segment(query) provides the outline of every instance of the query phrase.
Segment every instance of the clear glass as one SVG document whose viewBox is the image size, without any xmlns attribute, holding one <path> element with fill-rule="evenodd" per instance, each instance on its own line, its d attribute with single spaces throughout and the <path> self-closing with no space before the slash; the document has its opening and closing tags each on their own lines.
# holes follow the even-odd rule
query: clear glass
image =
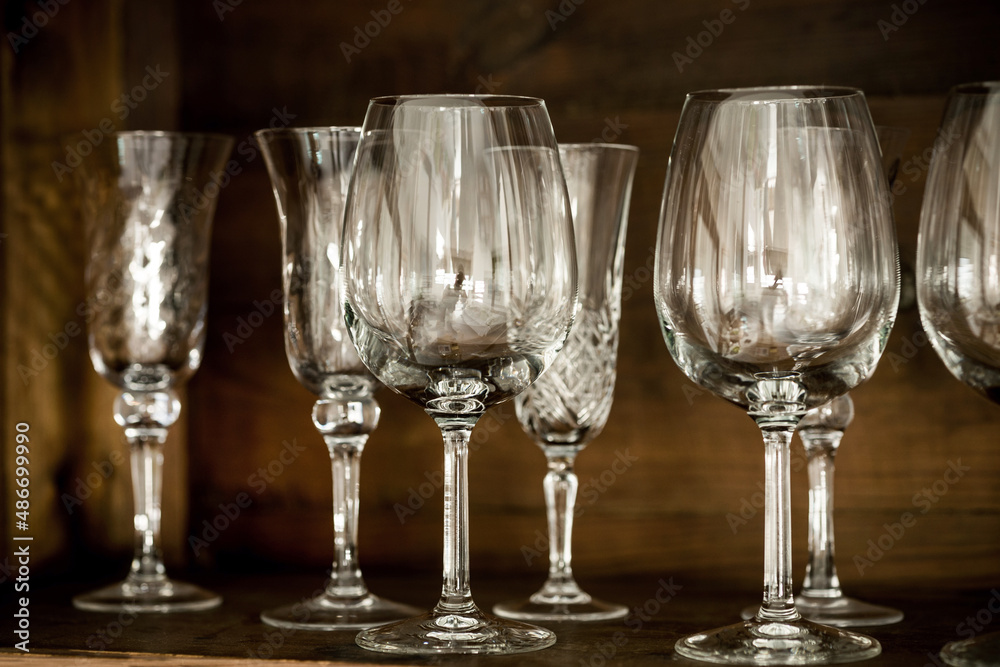
<svg viewBox="0 0 1000 667">
<path fill-rule="evenodd" d="M 733 664 L 820 664 L 860 660 L 876 656 L 882 648 L 873 638 L 804 620 L 795 607 L 792 592 L 789 480 L 789 444 L 799 419 L 809 410 L 844 394 L 873 374 L 892 328 L 899 295 L 897 247 L 875 133 L 863 93 L 852 88 L 785 87 L 710 91 L 689 94 L 684 105 L 667 172 L 658 242 L 654 295 L 668 349 L 677 364 L 695 383 L 744 408 L 762 430 L 765 447 L 765 538 L 763 603 L 752 620 L 679 639 L 674 650 L 686 658 Z"/>
<path fill-rule="evenodd" d="M 809 490 L 808 536 L 809 558 L 801 592 L 795 598 L 796 607 L 803 617 L 816 622 L 839 627 L 884 625 L 901 621 L 904 613 L 895 609 L 869 603 L 844 595 L 836 571 L 834 529 L 834 489 L 835 457 L 844 432 L 854 417 L 853 400 L 846 394 L 807 413 L 797 428 L 806 453 Z M 904 128 L 885 126 L 875 126 L 881 152 L 881 161 L 891 191 L 909 131 Z M 757 606 L 743 608 L 741 617 L 748 620 L 756 614 Z"/>
<path fill-rule="evenodd" d="M 88 340 L 92 365 L 102 376 L 122 390 L 115 403 L 115 421 L 123 427 L 130 448 L 134 505 L 135 555 L 125 581 L 73 598 L 75 607 L 92 611 L 171 612 L 209 609 L 220 604 L 222 598 L 193 585 L 171 580 L 166 574 L 160 547 L 160 519 L 163 446 L 169 427 L 179 418 L 181 405 L 173 389 L 194 373 L 201 361 L 205 332 L 210 230 L 219 187 L 211 177 L 221 171 L 234 143 L 229 137 L 162 132 L 120 132 L 96 148 L 79 169 L 87 234 L 86 286 L 88 309 Z"/>
<path fill-rule="evenodd" d="M 368 591 L 357 560 L 360 461 L 365 443 L 379 422 L 380 408 L 372 394 L 378 385 L 358 357 L 345 326 L 339 272 L 339 261 L 345 199 L 360 132 L 358 127 L 318 127 L 263 130 L 256 133 L 268 170 L 278 210 L 284 260 L 283 273 L 286 355 L 295 377 L 318 398 L 312 411 L 313 423 L 325 441 L 330 454 L 333 479 L 333 522 L 335 558 L 324 591 L 312 598 L 262 612 L 261 619 L 271 626 L 308 630 L 358 630 L 417 614 L 417 609 L 381 598 Z"/>
<path fill-rule="evenodd" d="M 571 543 L 578 479 L 573 470 L 576 455 L 603 430 L 612 405 L 615 381 L 626 230 L 632 183 L 639 152 L 633 145 L 595 144 L 559 144 L 559 151 L 571 203 L 580 280 L 579 305 L 569 339 L 553 364 L 538 381 L 515 399 L 516 413 L 523 429 L 544 450 L 548 467 L 544 487 L 547 509 L 550 563 L 548 577 L 542 588 L 528 598 L 495 604 L 494 612 L 500 616 L 531 621 L 595 621 L 624 617 L 628 607 L 595 599 L 580 588 L 573 576 Z"/>
<path fill-rule="evenodd" d="M 917 294 L 922 324 L 934 348 L 952 374 L 994 403 L 1000 403 L 1000 81 L 957 86 L 949 95 L 927 178 L 921 214 L 917 259 Z M 947 664 L 959 667 L 975 667 L 1000 664 L 1000 633 L 992 633 L 946 645 L 940 655 Z"/>
<path fill-rule="evenodd" d="M 556 636 L 549 630 L 484 614 L 473 602 L 470 588 L 467 478 L 468 444 L 472 428 L 487 408 L 522 392 L 550 365 L 567 338 L 576 304 L 576 257 L 569 201 L 548 112 L 540 99 L 499 96 L 446 96 L 377 97 L 369 104 L 348 197 L 342 258 L 346 320 L 362 361 L 383 384 L 422 406 L 441 428 L 444 441 L 444 559 L 442 593 L 436 608 L 422 616 L 360 632 L 356 642 L 366 649 L 395 653 L 512 653 L 551 646 Z"/>
</svg>

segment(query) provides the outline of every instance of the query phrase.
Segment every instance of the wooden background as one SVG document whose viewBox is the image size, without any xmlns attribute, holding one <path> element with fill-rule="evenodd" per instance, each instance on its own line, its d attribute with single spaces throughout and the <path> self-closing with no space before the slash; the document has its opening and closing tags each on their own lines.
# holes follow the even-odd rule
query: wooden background
<svg viewBox="0 0 1000 667">
<path fill-rule="evenodd" d="M 294 380 L 283 354 L 281 315 L 272 313 L 237 346 L 223 341 L 279 287 L 279 226 L 262 158 L 248 140 L 251 131 L 271 125 L 360 124 L 371 95 L 479 91 L 545 97 L 560 141 L 610 140 L 637 145 L 642 151 L 632 199 L 616 401 L 606 430 L 579 458 L 582 511 L 575 532 L 575 568 L 580 578 L 620 572 L 652 572 L 758 582 L 762 563 L 762 449 L 757 429 L 744 414 L 693 386 L 676 368 L 664 347 L 652 301 L 652 254 L 666 162 L 685 92 L 708 87 L 804 83 L 850 84 L 866 89 L 875 122 L 909 129 L 895 205 L 903 265 L 912 267 L 925 170 L 947 90 L 956 83 L 1000 77 L 1000 6 L 993 0 L 870 2 L 858 0 L 494 1 L 406 0 L 326 3 L 217 0 L 210 2 L 96 0 L 63 4 L 23 43 L 8 36 L 29 34 L 45 3 L 6 1 L 2 53 L 2 340 L 3 544 L 11 544 L 13 425 L 27 421 L 32 439 L 32 534 L 36 536 L 35 567 L 53 574 L 93 567 L 108 575 L 124 573 L 131 546 L 129 478 L 121 434 L 112 419 L 113 390 L 90 369 L 84 335 L 69 336 L 52 359 L 36 358 L 77 316 L 82 294 L 82 235 L 69 178 L 56 180 L 51 162 L 66 160 L 65 133 L 96 128 L 105 117 L 121 128 L 207 130 L 234 134 L 241 171 L 221 193 L 213 241 L 209 325 L 205 359 L 184 397 L 185 419 L 174 430 L 167 454 L 166 551 L 172 566 L 231 570 L 303 565 L 319 574 L 332 557 L 329 458 L 308 417 L 313 398 Z M 855 391 L 857 414 L 837 461 L 838 560 L 844 585 L 991 587 L 1000 579 L 1000 411 L 951 378 L 926 342 L 912 298 L 904 302 L 884 360 L 872 381 Z M 440 434 L 419 408 L 384 390 L 382 424 L 370 440 L 362 465 L 361 560 L 366 571 L 436 572 L 441 560 Z M 505 406 L 480 424 L 470 465 L 473 570 L 505 572 L 531 590 L 547 568 L 541 483 L 545 461 Z M 794 475 L 796 572 L 804 567 L 806 485 L 802 469 Z M 149 67 L 167 73 L 123 119 L 112 102 L 141 83 Z M 401 10 L 348 58 L 343 47 L 389 6 Z M 205 529 L 243 491 L 252 504 L 216 535 Z M 898 539 L 882 536 L 907 511 L 917 519 Z M 700 35 L 705 46 L 679 68 L 676 60 Z M 717 36 L 706 32 L 726 9 L 734 19 Z M 947 469 L 956 463 L 969 468 L 953 485 L 944 481 Z M 611 469 L 618 456 L 635 460 L 621 475 Z M 188 541 L 192 534 L 210 543 L 195 554 Z M 111 461 L 108 480 L 92 475 Z M 865 554 L 880 539 L 891 548 Z"/>
</svg>

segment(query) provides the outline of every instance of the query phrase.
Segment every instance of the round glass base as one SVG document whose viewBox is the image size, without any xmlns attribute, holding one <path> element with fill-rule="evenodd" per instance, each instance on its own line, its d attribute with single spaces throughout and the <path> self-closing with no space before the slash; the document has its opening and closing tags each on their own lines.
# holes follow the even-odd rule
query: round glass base
<svg viewBox="0 0 1000 667">
<path fill-rule="evenodd" d="M 802 619 L 775 622 L 752 619 L 740 623 L 686 637 L 676 642 L 675 651 L 680 655 L 690 659 L 725 664 L 750 665 L 806 665 L 844 663 L 869 659 L 880 654 L 881 646 L 875 639 L 840 629 L 824 626 Z"/>
<path fill-rule="evenodd" d="M 343 598 L 324 593 L 313 598 L 262 612 L 261 619 L 264 623 L 272 626 L 300 630 L 330 631 L 345 630 L 358 630 L 368 628 L 413 616 L 420 613 L 419 609 L 395 602 L 370 594 L 361 597 Z"/>
<path fill-rule="evenodd" d="M 820 597 L 802 594 L 795 596 L 795 604 L 798 611 L 803 617 L 814 622 L 835 627 L 859 627 L 887 625 L 899 622 L 904 618 L 903 612 L 892 608 L 868 603 L 847 596 L 829 597 Z M 759 609 L 758 605 L 745 607 L 741 612 L 742 619 L 752 619 Z"/>
<path fill-rule="evenodd" d="M 614 603 L 610 603 L 595 599 L 584 593 L 583 595 L 563 598 L 535 595 L 528 599 L 499 603 L 492 608 L 496 615 L 506 618 L 528 621 L 564 621 L 593 622 L 625 617 L 629 610 L 626 606 Z"/>
<path fill-rule="evenodd" d="M 87 611 L 107 612 L 163 613 L 207 610 L 219 606 L 223 600 L 220 596 L 192 584 L 172 580 L 164 576 L 160 576 L 147 581 L 137 581 L 130 578 L 118 583 L 88 593 L 75 596 L 72 601 L 76 608 Z"/>
<path fill-rule="evenodd" d="M 357 635 L 356 643 L 363 648 L 379 652 L 401 654 L 509 654 L 533 651 L 549 647 L 557 640 L 553 631 L 516 621 L 505 620 L 485 614 L 473 605 L 470 609 L 448 613 L 437 609 L 423 615 L 390 624 L 364 630 Z"/>
<path fill-rule="evenodd" d="M 944 663 L 953 667 L 995 667 L 1000 666 L 1000 633 L 996 632 L 965 640 L 948 643 L 942 650 L 940 655 Z"/>
</svg>

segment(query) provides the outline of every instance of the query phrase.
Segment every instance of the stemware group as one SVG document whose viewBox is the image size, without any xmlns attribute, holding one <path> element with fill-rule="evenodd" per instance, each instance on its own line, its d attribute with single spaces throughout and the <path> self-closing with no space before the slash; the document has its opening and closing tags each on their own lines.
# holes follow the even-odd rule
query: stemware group
<svg viewBox="0 0 1000 667">
<path fill-rule="evenodd" d="M 363 126 L 264 130 L 257 133 L 275 195 L 282 246 L 286 354 L 295 378 L 316 397 L 311 419 L 329 449 L 333 474 L 334 567 L 319 596 L 260 614 L 266 624 L 295 629 L 359 631 L 355 642 L 368 650 L 401 654 L 518 653 L 554 644 L 556 633 L 533 622 L 609 620 L 627 615 L 627 606 L 590 597 L 573 579 L 570 548 L 576 492 L 575 457 L 605 427 L 615 386 L 625 232 L 638 149 L 620 144 L 558 145 L 544 101 L 509 95 L 383 96 L 370 101 Z M 898 622 L 902 613 L 843 596 L 833 561 L 832 458 L 854 413 L 849 391 L 873 375 L 893 325 L 900 294 L 899 263 L 888 194 L 901 146 L 891 127 L 877 133 L 861 90 L 833 87 L 772 87 L 695 92 L 685 100 L 667 168 L 656 250 L 654 300 L 668 352 L 689 379 L 744 410 L 760 428 L 765 448 L 765 541 L 763 602 L 735 624 L 681 638 L 673 649 L 685 658 L 728 664 L 827 664 L 868 659 L 881 653 L 879 641 L 842 627 Z M 81 170 L 88 235 L 87 289 L 107 303 L 89 323 L 90 356 L 97 372 L 121 389 L 114 412 L 131 448 L 135 510 L 135 556 L 126 581 L 74 598 L 76 607 L 93 611 L 197 612 L 221 604 L 217 595 L 167 577 L 159 551 L 162 443 L 181 410 L 175 389 L 199 367 L 204 345 L 209 231 L 219 188 L 211 179 L 233 147 L 230 138 L 186 133 L 125 132 L 105 144 Z M 920 315 L 934 348 L 954 375 L 996 403 L 1000 397 L 1000 83 L 961 86 L 951 92 L 929 172 L 921 219 L 917 268 Z M 381 413 L 373 392 L 382 385 L 419 405 L 440 429 L 444 445 L 443 581 L 439 601 L 428 613 L 370 594 L 357 561 L 359 461 Z M 548 469 L 544 482 L 550 543 L 549 579 L 529 598 L 499 603 L 489 615 L 473 601 L 470 584 L 468 462 L 471 431 L 487 408 L 513 398 L 520 424 L 544 451 Z M 797 430 L 807 451 L 810 481 L 810 559 L 801 595 L 792 590 L 789 446 Z M 941 655 L 955 666 L 998 664 L 1000 633 L 946 645 Z"/>
</svg>

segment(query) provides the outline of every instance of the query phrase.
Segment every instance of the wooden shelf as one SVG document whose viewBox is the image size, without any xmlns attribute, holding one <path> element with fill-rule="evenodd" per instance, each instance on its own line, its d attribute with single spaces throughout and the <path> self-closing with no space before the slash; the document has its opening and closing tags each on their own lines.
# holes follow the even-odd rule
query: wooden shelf
<svg viewBox="0 0 1000 667">
<path fill-rule="evenodd" d="M 353 632 L 282 631 L 260 623 L 259 610 L 304 597 L 319 584 L 321 575 L 219 577 L 202 582 L 225 595 L 222 607 L 208 612 L 167 615 L 94 614 L 75 610 L 69 602 L 71 596 L 89 587 L 77 584 L 50 585 L 32 594 L 30 655 L 6 647 L 0 650 L 0 665 L 29 664 L 82 665 L 97 667 L 138 664 L 231 666 L 264 663 L 331 665 L 480 665 L 485 658 L 499 667 L 506 665 L 658 665 L 670 660 L 687 663 L 673 653 L 673 643 L 683 635 L 737 621 L 737 611 L 757 598 L 751 588 L 735 591 L 711 582 L 676 575 L 653 574 L 618 580 L 584 581 L 592 593 L 646 610 L 622 620 L 592 624 L 570 623 L 549 624 L 559 636 L 556 645 L 543 651 L 513 656 L 481 657 L 474 656 L 402 657 L 370 653 L 355 646 Z M 864 630 L 882 643 L 883 654 L 865 664 L 913 667 L 933 662 L 943 644 L 961 638 L 959 624 L 983 610 L 988 613 L 989 591 L 950 591 L 932 586 L 921 590 L 866 590 L 866 599 L 901 608 L 907 617 L 899 624 Z M 429 578 L 370 577 L 373 590 L 419 606 L 429 606 L 435 600 L 436 584 Z M 485 608 L 511 595 L 529 594 L 532 582 L 491 577 L 473 581 L 477 599 Z M 668 603 L 657 602 L 667 597 L 660 580 L 672 583 L 681 587 Z"/>
</svg>

